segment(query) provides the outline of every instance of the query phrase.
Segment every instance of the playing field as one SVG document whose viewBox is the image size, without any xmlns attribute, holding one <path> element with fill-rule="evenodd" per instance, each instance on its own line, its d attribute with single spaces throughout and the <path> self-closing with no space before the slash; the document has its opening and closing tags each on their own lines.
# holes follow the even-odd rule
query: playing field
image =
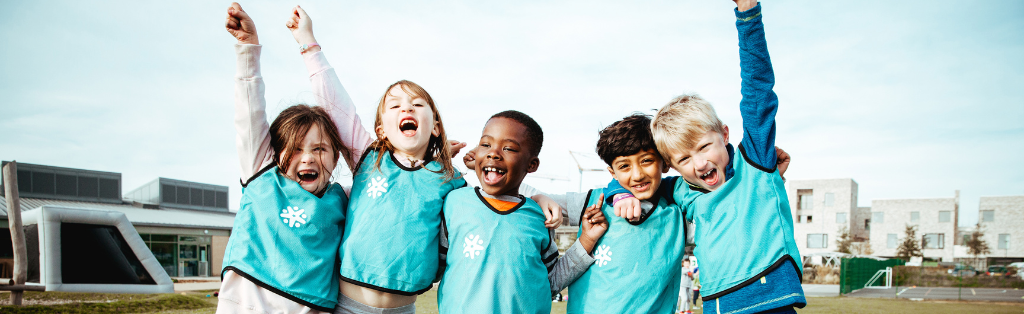
<svg viewBox="0 0 1024 314">
<path fill-rule="evenodd" d="M 879 299 L 840 297 L 830 297 L 826 298 L 809 298 L 809 305 L 803 309 L 798 309 L 798 313 L 854 313 L 858 314 L 871 313 L 905 313 L 910 314 L 919 313 L 923 314 L 946 313 L 986 314 L 993 313 L 1024 313 L 1024 303 L 961 302 L 949 301 L 912 301 L 904 299 Z M 436 290 L 431 290 L 422 295 L 417 302 L 417 314 L 437 313 Z M 566 314 L 566 303 L 552 303 L 552 314 Z M 699 303 L 700 309 L 696 309 L 693 313 L 703 313 L 703 304 Z"/>
</svg>

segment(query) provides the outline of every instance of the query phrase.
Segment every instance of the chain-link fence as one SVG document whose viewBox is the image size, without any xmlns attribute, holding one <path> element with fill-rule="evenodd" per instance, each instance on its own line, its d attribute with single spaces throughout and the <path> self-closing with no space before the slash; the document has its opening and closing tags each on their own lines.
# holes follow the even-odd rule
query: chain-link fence
<svg viewBox="0 0 1024 314">
<path fill-rule="evenodd" d="M 869 258 L 842 258 L 840 270 L 840 294 L 846 294 L 858 289 L 864 288 L 865 284 L 880 270 L 884 270 L 887 267 L 902 266 L 906 263 L 899 259 L 880 260 Z"/>
</svg>

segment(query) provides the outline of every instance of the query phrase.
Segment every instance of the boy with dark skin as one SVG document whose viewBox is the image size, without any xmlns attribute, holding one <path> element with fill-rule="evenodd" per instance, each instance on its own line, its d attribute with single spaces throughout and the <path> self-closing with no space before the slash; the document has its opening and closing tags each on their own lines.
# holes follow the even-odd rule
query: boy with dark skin
<svg viewBox="0 0 1024 314">
<path fill-rule="evenodd" d="M 537 170 L 543 139 L 542 130 L 532 118 L 520 112 L 510 110 L 493 115 L 485 125 L 478 147 L 474 149 L 476 159 L 474 167 L 481 187 L 466 187 L 450 192 L 445 201 L 443 229 L 447 240 L 455 250 L 446 256 L 444 272 L 438 291 L 438 304 L 440 313 L 484 312 L 499 313 L 549 313 L 551 297 L 581 275 L 594 262 L 589 254 L 608 227 L 603 214 L 597 206 L 589 207 L 584 216 L 583 228 L 578 241 L 560 258 L 552 235 L 544 225 L 545 215 L 536 202 L 519 194 L 519 189 L 526 174 Z"/>
</svg>

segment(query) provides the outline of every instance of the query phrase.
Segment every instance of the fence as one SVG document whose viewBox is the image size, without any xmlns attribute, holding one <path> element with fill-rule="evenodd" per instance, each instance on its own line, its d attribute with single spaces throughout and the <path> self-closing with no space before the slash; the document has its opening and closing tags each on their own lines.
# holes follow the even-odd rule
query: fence
<svg viewBox="0 0 1024 314">
<path fill-rule="evenodd" d="M 898 259 L 880 260 L 869 258 L 844 258 L 841 260 L 840 275 L 840 294 L 846 294 L 859 289 L 864 288 L 865 284 L 880 270 L 884 270 L 888 267 L 901 266 L 906 263 Z"/>
</svg>

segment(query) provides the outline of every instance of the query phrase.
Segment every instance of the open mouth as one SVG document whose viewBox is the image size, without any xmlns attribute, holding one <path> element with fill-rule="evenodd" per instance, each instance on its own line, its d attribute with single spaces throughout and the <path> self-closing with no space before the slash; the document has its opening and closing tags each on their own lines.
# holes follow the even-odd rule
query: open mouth
<svg viewBox="0 0 1024 314">
<path fill-rule="evenodd" d="M 631 188 L 636 192 L 643 192 L 647 191 L 651 187 L 651 183 L 649 182 L 645 182 L 643 183 L 638 184 L 634 185 L 631 185 Z"/>
<path fill-rule="evenodd" d="M 500 169 L 493 167 L 486 167 L 482 168 L 483 173 L 483 177 L 481 178 L 485 184 L 490 185 L 494 185 L 498 183 L 506 174 L 506 170 Z"/>
<path fill-rule="evenodd" d="M 319 176 L 319 174 L 316 170 L 301 170 L 297 173 L 297 177 L 300 183 L 300 184 L 315 183 Z"/>
<path fill-rule="evenodd" d="M 715 186 L 720 180 L 719 172 L 714 167 L 698 177 L 708 186 Z"/>
<path fill-rule="evenodd" d="M 399 125 L 399 130 L 406 136 L 410 137 L 415 135 L 418 128 L 417 121 L 411 117 L 407 117 L 400 120 Z"/>
</svg>

